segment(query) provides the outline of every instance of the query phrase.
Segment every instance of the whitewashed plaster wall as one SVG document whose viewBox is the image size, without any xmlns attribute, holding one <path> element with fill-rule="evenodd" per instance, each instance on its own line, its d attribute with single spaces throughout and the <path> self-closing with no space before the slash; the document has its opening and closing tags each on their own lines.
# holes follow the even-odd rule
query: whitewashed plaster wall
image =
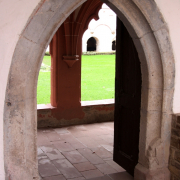
<svg viewBox="0 0 180 180">
<path fill-rule="evenodd" d="M 3 113 L 6 88 L 8 75 L 14 50 L 15 50 L 16 44 L 19 38 L 21 33 L 25 27 L 29 19 L 35 8 L 41 0 L 33 0 L 29 1 L 25 0 L 13 0 L 9 1 L 5 0 L 1 0 L 0 3 L 1 10 L 0 13 L 0 20 L 1 18 L 0 25 L 0 180 L 4 180 L 4 161 L 3 156 L 4 158 L 3 151 L 3 121 L 5 121 L 3 118 Z M 174 113 L 180 113 L 180 54 L 180 34 L 179 36 L 180 28 L 180 19 L 179 21 L 180 13 L 180 0 L 155 0 L 161 11 L 169 27 L 172 44 L 175 57 L 176 68 L 175 89 L 174 100 L 173 105 L 173 109 Z"/>
<path fill-rule="evenodd" d="M 175 88 L 173 106 L 173 112 L 176 113 L 180 113 L 180 18 L 179 20 L 180 14 L 180 1 L 178 0 L 155 0 L 161 11 L 164 17 L 164 18 L 168 25 L 173 49 L 175 60 Z"/>
<path fill-rule="evenodd" d="M 107 26 L 103 25 L 99 25 L 95 30 L 93 34 L 91 34 L 91 32 L 88 28 L 88 31 L 87 29 L 83 36 L 83 52 L 86 52 L 87 50 L 87 42 L 89 38 L 94 37 L 96 40 L 96 49 L 97 47 L 96 51 L 99 52 L 111 52 L 112 50 L 112 42 L 114 39 L 114 37 L 115 35 L 111 33 L 111 29 Z"/>
<path fill-rule="evenodd" d="M 96 51 L 99 52 L 111 52 L 112 50 L 112 41 L 114 41 L 116 37 L 116 14 L 105 4 L 103 4 L 98 14 L 99 16 L 99 20 L 95 21 L 93 18 L 90 22 L 88 28 L 85 32 L 82 39 L 82 52 L 86 52 L 87 50 L 87 42 L 89 38 L 94 37 L 96 40 Z"/>
<path fill-rule="evenodd" d="M 4 104 L 5 94 L 8 76 L 9 70 L 10 67 L 13 54 L 17 42 L 20 37 L 21 32 L 22 32 L 26 25 L 27 21 L 31 15 L 37 5 L 40 1 L 41 0 L 33 0 L 29 1 L 25 0 L 18 1 L 20 0 L 11 0 L 9 1 L 5 0 L 1 0 L 0 3 L 1 10 L 0 13 L 0 67 L 0 180 L 4 180 L 4 164 L 3 143 L 3 114 Z"/>
</svg>

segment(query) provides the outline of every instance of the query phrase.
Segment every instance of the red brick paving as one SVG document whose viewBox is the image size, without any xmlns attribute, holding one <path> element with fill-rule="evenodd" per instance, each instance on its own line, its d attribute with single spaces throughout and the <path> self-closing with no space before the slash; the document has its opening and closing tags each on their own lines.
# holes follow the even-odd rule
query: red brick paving
<svg viewBox="0 0 180 180">
<path fill-rule="evenodd" d="M 81 180 L 94 178 L 91 180 L 117 180 L 131 180 L 133 179 L 123 168 L 118 165 L 112 160 L 113 156 L 113 135 L 114 127 L 113 122 L 109 122 L 105 123 L 99 123 L 84 125 L 73 126 L 65 128 L 48 129 L 38 130 L 38 138 L 37 142 L 38 146 L 39 173 L 42 180 Z"/>
</svg>

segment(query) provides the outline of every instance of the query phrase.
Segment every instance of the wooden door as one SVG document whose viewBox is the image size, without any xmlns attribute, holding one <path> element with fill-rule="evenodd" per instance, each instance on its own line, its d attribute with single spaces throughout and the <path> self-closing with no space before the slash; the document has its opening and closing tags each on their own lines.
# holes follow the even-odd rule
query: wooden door
<svg viewBox="0 0 180 180">
<path fill-rule="evenodd" d="M 132 175 L 134 175 L 134 169 L 137 163 L 138 163 L 139 143 L 140 116 L 141 94 L 141 74 L 140 63 L 137 52 L 131 37 L 122 22 L 117 18 L 117 26 L 116 49 L 116 67 L 115 90 L 115 117 L 114 124 L 115 128 L 114 131 L 114 161 L 116 162 Z"/>
</svg>

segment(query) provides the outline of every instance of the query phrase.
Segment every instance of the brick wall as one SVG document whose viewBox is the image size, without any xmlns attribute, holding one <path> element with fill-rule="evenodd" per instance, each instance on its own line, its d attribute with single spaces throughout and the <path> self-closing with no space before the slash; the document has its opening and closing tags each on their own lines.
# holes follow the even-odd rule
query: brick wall
<svg viewBox="0 0 180 180">
<path fill-rule="evenodd" d="M 171 138 L 170 155 L 169 164 L 169 168 L 171 172 L 171 180 L 180 180 L 180 114 L 178 115 L 173 115 L 172 122 L 172 129 Z"/>
</svg>

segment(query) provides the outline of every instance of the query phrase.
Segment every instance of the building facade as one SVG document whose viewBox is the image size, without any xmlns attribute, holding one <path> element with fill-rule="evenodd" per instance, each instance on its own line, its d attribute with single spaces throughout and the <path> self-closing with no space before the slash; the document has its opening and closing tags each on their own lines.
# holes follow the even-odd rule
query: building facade
<svg viewBox="0 0 180 180">
<path fill-rule="evenodd" d="M 82 52 L 92 51 L 101 52 L 111 52 L 115 50 L 115 47 L 113 48 L 113 42 L 115 46 L 116 34 L 116 15 L 107 5 L 103 4 L 98 14 L 99 18 L 96 22 L 93 18 L 89 24 L 88 29 L 84 32 L 82 40 Z M 88 41 L 90 44 L 90 38 L 94 38 L 95 42 L 92 46 L 96 48 L 93 49 L 88 49 Z"/>
</svg>

